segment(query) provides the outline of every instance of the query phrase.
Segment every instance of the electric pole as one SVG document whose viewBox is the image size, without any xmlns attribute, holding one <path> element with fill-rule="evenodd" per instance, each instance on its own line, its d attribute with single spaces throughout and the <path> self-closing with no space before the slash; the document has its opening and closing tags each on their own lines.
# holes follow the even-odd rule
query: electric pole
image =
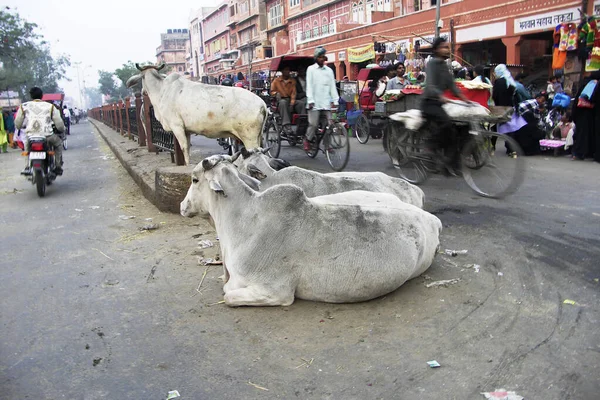
<svg viewBox="0 0 600 400">
<path fill-rule="evenodd" d="M 436 38 L 440 37 L 440 11 L 441 1 L 443 0 L 436 0 L 436 12 L 435 31 L 435 38 L 438 39 Z"/>
</svg>

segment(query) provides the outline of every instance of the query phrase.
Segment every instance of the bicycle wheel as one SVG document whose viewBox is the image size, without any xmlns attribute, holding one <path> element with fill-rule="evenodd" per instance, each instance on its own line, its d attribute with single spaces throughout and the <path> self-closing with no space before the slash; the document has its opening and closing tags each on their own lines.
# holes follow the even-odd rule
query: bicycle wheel
<svg viewBox="0 0 600 400">
<path fill-rule="evenodd" d="M 64 136 L 62 146 L 64 150 L 67 150 L 68 149 L 67 138 L 65 137 Z"/>
<path fill-rule="evenodd" d="M 350 145 L 346 128 L 342 123 L 336 123 L 331 127 L 329 129 L 325 141 L 325 151 L 328 162 L 334 171 L 342 171 L 348 163 L 350 150 Z"/>
<path fill-rule="evenodd" d="M 355 134 L 357 139 L 359 143 L 364 144 L 368 143 L 370 132 L 370 126 L 369 121 L 364 114 L 360 114 L 358 118 L 354 127 Z"/>
<path fill-rule="evenodd" d="M 317 156 L 319 149 L 321 139 L 319 138 L 319 134 L 317 134 L 317 135 L 314 139 L 315 141 L 311 146 L 310 150 L 305 150 L 306 153 L 308 157 L 313 158 L 315 158 Z"/>
<path fill-rule="evenodd" d="M 398 176 L 410 183 L 415 184 L 420 184 L 427 180 L 428 174 L 422 162 L 413 156 L 420 152 L 418 146 L 421 141 L 418 132 L 407 130 L 404 126 L 391 123 L 389 126 L 385 136 L 387 143 L 386 150 L 392 162 L 392 164 Z"/>
<path fill-rule="evenodd" d="M 525 173 L 525 162 L 522 151 L 516 141 L 507 135 L 490 132 L 481 132 L 477 135 L 472 137 L 463 148 L 461 156 L 463 177 L 470 188 L 482 197 L 493 198 L 502 198 L 515 192 L 523 182 Z M 495 137 L 496 139 L 495 148 L 493 145 Z"/>
<path fill-rule="evenodd" d="M 281 147 L 281 138 L 280 133 L 273 121 L 269 121 L 265 127 L 263 134 L 263 148 L 269 148 L 268 153 L 270 157 L 275 158 L 279 156 Z"/>
</svg>

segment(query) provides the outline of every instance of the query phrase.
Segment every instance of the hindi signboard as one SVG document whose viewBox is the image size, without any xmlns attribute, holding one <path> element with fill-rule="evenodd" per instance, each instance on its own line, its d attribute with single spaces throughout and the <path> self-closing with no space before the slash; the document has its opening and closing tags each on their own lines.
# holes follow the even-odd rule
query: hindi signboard
<svg viewBox="0 0 600 400">
<path fill-rule="evenodd" d="M 352 63 L 359 63 L 375 59 L 375 55 L 374 44 L 372 43 L 365 46 L 353 48 L 347 48 L 348 60 Z"/>
<path fill-rule="evenodd" d="M 515 19 L 514 24 L 514 34 L 534 31 L 554 29 L 558 24 L 565 22 L 579 21 L 579 14 L 578 10 L 575 6 L 574 8 L 564 9 L 546 13 L 533 15 Z"/>
</svg>

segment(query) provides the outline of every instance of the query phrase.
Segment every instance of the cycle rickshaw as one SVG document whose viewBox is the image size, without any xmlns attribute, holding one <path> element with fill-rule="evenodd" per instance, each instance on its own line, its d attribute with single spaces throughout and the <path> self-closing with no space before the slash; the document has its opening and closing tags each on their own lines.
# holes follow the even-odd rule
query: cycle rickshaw
<svg viewBox="0 0 600 400">
<path fill-rule="evenodd" d="M 272 96 L 262 96 L 269 107 L 269 112 L 263 133 L 263 147 L 268 148 L 268 154 L 272 157 L 279 157 L 282 141 L 286 141 L 291 147 L 302 144 L 308 125 L 308 115 L 292 113 L 291 118 L 291 124 L 288 129 L 284 129 L 278 107 L 277 97 Z M 344 170 L 349 158 L 349 144 L 347 130 L 344 124 L 338 121 L 335 111 L 332 121 L 322 121 L 316 135 L 316 145 L 305 153 L 311 158 L 315 158 L 319 151 L 324 152 L 332 169 L 339 171 Z M 270 82 L 274 74 L 288 66 L 291 72 L 297 72 L 302 68 L 306 69 L 315 62 L 313 57 L 291 55 L 278 57 L 272 60 L 270 67 Z"/>
</svg>

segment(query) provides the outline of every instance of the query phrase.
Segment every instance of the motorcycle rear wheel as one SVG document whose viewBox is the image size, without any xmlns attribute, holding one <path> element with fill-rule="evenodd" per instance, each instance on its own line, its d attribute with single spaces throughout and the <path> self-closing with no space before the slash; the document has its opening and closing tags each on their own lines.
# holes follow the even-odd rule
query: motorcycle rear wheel
<svg viewBox="0 0 600 400">
<path fill-rule="evenodd" d="M 45 197 L 46 183 L 45 179 L 41 170 L 35 170 L 34 175 L 35 173 L 35 181 L 36 185 L 37 193 L 39 197 Z"/>
</svg>

